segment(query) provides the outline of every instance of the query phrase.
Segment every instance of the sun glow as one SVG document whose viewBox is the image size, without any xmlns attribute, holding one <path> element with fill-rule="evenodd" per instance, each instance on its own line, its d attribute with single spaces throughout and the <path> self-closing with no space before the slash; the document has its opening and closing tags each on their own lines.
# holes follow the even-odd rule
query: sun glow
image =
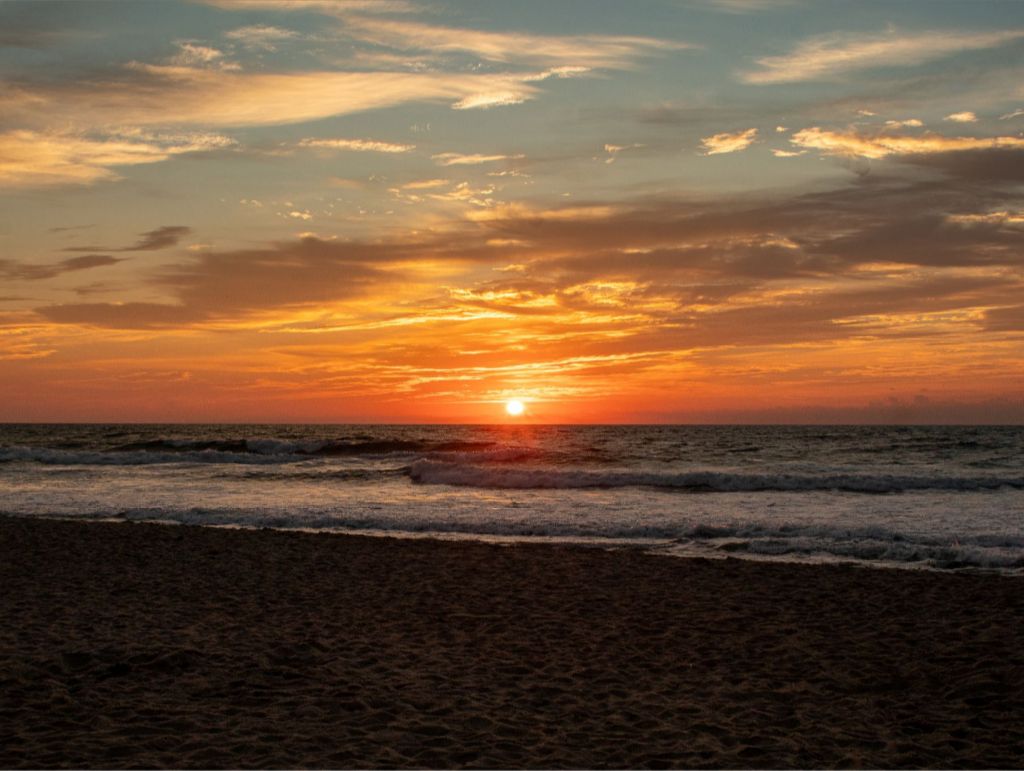
<svg viewBox="0 0 1024 771">
<path fill-rule="evenodd" d="M 507 413 L 511 416 L 518 416 L 524 413 L 525 407 L 522 401 L 517 399 L 512 399 L 507 401 L 505 407 Z"/>
</svg>

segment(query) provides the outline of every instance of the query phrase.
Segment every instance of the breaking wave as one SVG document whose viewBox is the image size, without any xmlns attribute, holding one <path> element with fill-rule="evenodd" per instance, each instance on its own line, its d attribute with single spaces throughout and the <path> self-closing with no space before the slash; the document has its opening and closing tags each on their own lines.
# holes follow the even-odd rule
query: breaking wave
<svg viewBox="0 0 1024 771">
<path fill-rule="evenodd" d="M 410 465 L 409 476 L 416 483 L 499 489 L 561 489 L 647 487 L 686 492 L 763 492 L 834 491 L 881 494 L 920 490 L 978 491 L 1005 488 L 1024 489 L 1024 477 L 966 476 L 921 476 L 874 474 L 763 474 L 712 471 L 664 472 L 600 471 L 505 467 L 452 463 L 421 459 Z"/>
</svg>

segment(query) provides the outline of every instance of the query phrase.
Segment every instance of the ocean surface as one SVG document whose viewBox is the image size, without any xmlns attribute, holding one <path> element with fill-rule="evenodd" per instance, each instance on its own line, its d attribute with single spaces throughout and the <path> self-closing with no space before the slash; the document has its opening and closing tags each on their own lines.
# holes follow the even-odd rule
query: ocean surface
<svg viewBox="0 0 1024 771">
<path fill-rule="evenodd" d="M 982 568 L 1024 574 L 1024 427 L 820 426 L 520 426 L 224 425 L 0 425 L 0 513 L 7 515 L 141 521 L 502 540 L 551 540 L 634 546 L 677 555 L 870 564 L 950 570 Z"/>
</svg>

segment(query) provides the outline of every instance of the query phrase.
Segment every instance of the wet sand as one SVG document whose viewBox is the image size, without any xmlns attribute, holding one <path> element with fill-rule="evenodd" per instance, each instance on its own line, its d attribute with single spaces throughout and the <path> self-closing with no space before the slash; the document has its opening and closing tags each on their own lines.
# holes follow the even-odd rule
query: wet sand
<svg viewBox="0 0 1024 771">
<path fill-rule="evenodd" d="M 1024 580 L 1004 577 L 682 559 L 559 546 L 513 546 L 142 525 L 0 519 L 0 767 L 981 767 L 1024 768 Z"/>
</svg>

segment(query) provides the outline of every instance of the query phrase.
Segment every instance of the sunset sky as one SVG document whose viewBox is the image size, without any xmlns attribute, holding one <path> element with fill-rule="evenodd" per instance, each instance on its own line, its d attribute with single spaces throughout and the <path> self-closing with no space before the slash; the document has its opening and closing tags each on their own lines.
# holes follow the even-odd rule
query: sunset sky
<svg viewBox="0 0 1024 771">
<path fill-rule="evenodd" d="M 1024 2 L 829 2 L 782 0 L 517 1 L 211 0 L 204 2 L 0 2 L 0 421 L 487 422 L 1023 422 L 1024 407 Z M 515 396 L 527 405 L 521 418 L 508 418 L 502 405 Z"/>
</svg>

